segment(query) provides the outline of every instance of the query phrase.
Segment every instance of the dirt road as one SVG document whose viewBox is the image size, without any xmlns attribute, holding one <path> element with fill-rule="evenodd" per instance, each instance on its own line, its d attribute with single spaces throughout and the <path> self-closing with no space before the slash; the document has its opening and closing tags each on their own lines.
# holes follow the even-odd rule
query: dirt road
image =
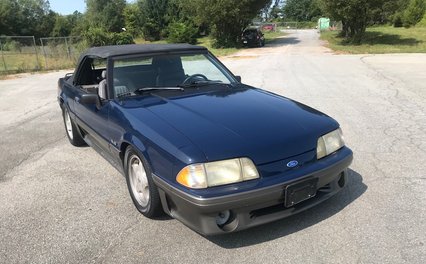
<svg viewBox="0 0 426 264">
<path fill-rule="evenodd" d="M 351 170 L 349 184 L 345 190 L 323 204 L 293 217 L 235 234 L 208 238 L 202 237 L 174 219 L 149 220 L 138 214 L 134 208 L 127 191 L 124 178 L 90 148 L 73 148 L 67 141 L 56 99 L 56 82 L 65 72 L 29 75 L 19 78 L 0 81 L 0 263 L 87 263 L 91 262 L 114 263 L 395 263 L 426 263 L 426 73 L 426 54 L 390 55 L 335 55 L 321 44 L 315 31 L 292 31 L 284 38 L 264 48 L 244 50 L 233 56 L 221 59 L 235 73 L 242 76 L 243 82 L 278 93 L 314 107 L 332 116 L 340 122 L 348 145 L 354 150 L 355 158 Z"/>
</svg>

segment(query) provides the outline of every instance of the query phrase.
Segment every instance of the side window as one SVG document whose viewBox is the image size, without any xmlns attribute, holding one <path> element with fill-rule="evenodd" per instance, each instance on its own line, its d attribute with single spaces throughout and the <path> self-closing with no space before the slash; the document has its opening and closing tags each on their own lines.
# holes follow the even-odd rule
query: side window
<svg viewBox="0 0 426 264">
<path fill-rule="evenodd" d="M 82 85 L 87 85 L 91 84 L 91 79 L 92 65 L 93 59 L 89 58 L 85 58 L 81 63 L 80 67 L 78 70 L 78 74 L 76 79 L 76 83 L 75 83 L 77 86 Z"/>
<path fill-rule="evenodd" d="M 107 76 L 102 72 L 106 71 L 107 65 L 107 60 L 99 58 L 92 58 L 86 57 L 83 61 L 79 69 L 79 70 L 75 85 L 80 87 L 80 89 L 88 93 L 98 93 L 98 89 L 99 83 Z"/>
<path fill-rule="evenodd" d="M 96 71 L 99 70 L 106 70 L 107 66 L 107 61 L 106 59 L 96 58 L 94 60 L 93 58 L 92 65 L 92 69 Z"/>
<path fill-rule="evenodd" d="M 100 82 L 106 78 L 107 62 L 107 60 L 106 59 L 96 58 L 92 60 L 92 82 L 96 83 L 94 84 L 99 84 Z M 103 72 L 103 71 L 105 71 L 104 75 Z"/>
<path fill-rule="evenodd" d="M 91 58 L 86 58 L 82 63 L 79 70 L 79 75 L 77 76 L 76 85 L 91 85 L 100 84 L 98 83 L 105 78 L 102 77 L 102 73 L 107 67 L 107 60 L 105 59 Z"/>
</svg>

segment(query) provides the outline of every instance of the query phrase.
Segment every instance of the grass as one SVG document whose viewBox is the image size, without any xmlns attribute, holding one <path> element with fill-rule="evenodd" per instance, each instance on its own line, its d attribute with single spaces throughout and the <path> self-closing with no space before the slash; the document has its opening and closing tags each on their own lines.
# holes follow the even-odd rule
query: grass
<svg viewBox="0 0 426 264">
<path fill-rule="evenodd" d="M 265 39 L 266 44 L 274 42 L 276 39 L 282 37 L 286 35 L 285 33 L 281 32 L 280 28 L 279 27 L 277 31 L 266 32 L 264 33 Z"/>
<path fill-rule="evenodd" d="M 345 39 L 338 36 L 338 32 L 323 32 L 321 35 L 321 39 L 328 41 L 328 46 L 335 51 L 344 53 L 359 54 L 372 54 L 395 53 L 426 53 L 426 27 L 396 28 L 389 26 L 381 26 L 379 27 L 374 27 L 368 28 L 362 41 L 358 46 L 347 42 Z"/>
<path fill-rule="evenodd" d="M 32 54 L 12 53 L 4 52 L 0 57 L 0 75 L 1 75 L 30 72 L 49 70 L 69 69 L 75 67 L 76 58 L 59 57 L 49 57 L 45 58 L 42 54 Z"/>
</svg>

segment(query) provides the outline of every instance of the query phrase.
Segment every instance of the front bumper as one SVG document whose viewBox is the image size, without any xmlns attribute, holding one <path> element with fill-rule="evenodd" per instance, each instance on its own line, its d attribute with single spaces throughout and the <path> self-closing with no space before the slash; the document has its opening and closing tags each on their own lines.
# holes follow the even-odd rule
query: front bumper
<svg viewBox="0 0 426 264">
<path fill-rule="evenodd" d="M 351 163 L 353 158 L 352 152 L 346 148 L 344 154 L 339 160 L 320 170 L 305 175 L 301 169 L 301 175 L 296 180 L 284 182 L 266 187 L 236 194 L 207 198 L 193 196 L 172 186 L 154 174 L 153 177 L 154 181 L 158 188 L 164 211 L 171 216 L 179 220 L 197 232 L 206 235 L 214 235 L 237 231 L 278 220 L 300 212 L 312 207 L 329 198 L 341 190 L 347 184 L 347 169 Z M 284 206 L 285 200 L 285 190 L 287 186 L 296 182 L 302 181 L 308 178 L 317 179 L 317 191 L 314 197 L 287 208 Z M 223 225 L 218 225 L 216 221 L 218 214 L 228 210 L 230 211 L 230 219 Z"/>
</svg>

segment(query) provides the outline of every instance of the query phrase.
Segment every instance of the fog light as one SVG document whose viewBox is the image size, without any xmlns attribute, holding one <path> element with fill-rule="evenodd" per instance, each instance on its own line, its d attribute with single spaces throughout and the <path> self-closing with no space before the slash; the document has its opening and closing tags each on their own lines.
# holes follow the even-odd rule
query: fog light
<svg viewBox="0 0 426 264">
<path fill-rule="evenodd" d="M 222 226 L 227 223 L 230 218 L 231 214 L 229 210 L 225 211 L 223 211 L 219 213 L 216 217 L 216 222 L 218 226 Z"/>
</svg>

